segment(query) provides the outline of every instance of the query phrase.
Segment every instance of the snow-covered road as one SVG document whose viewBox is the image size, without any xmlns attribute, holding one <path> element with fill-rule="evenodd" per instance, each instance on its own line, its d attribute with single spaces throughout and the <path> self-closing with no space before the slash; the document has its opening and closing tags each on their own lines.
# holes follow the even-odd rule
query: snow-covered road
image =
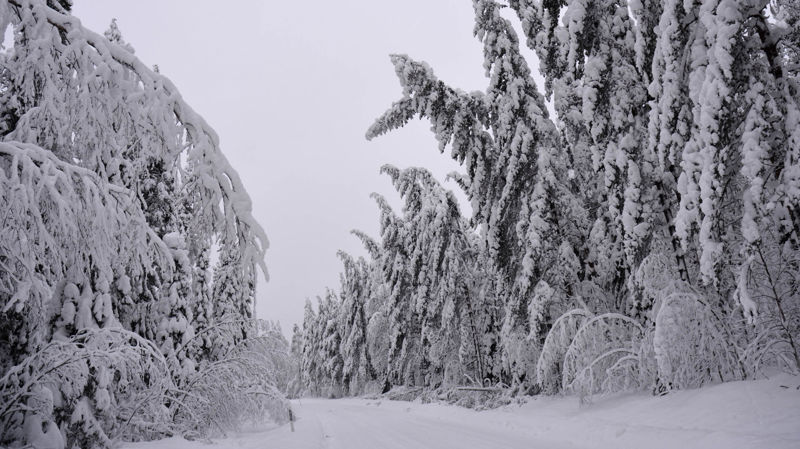
<svg viewBox="0 0 800 449">
<path fill-rule="evenodd" d="M 577 447 L 532 437 L 529 432 L 519 432 L 518 423 L 513 424 L 506 419 L 519 419 L 515 413 L 499 411 L 480 412 L 442 404 L 428 405 L 407 402 L 349 399 L 332 400 L 320 399 L 293 400 L 293 409 L 297 417 L 293 432 L 290 425 L 248 431 L 216 441 L 214 447 L 198 441 L 192 442 L 177 438 L 145 443 L 128 444 L 127 449 L 207 449 L 211 448 L 262 449 L 488 449 L 556 449 Z"/>
<path fill-rule="evenodd" d="M 318 435 L 311 440 L 322 441 L 325 448 L 336 449 L 370 449 L 374 448 L 397 449 L 482 449 L 487 448 L 508 449 L 564 448 L 573 446 L 533 440 L 526 433 L 509 432 L 508 424 L 489 419 L 465 419 L 467 415 L 478 415 L 472 411 L 443 406 L 421 407 L 417 404 L 383 401 L 342 400 L 338 401 L 304 399 L 294 404 L 298 418 L 295 435 L 307 434 Z M 279 447 L 320 447 L 312 445 L 295 446 L 274 446 Z"/>
<path fill-rule="evenodd" d="M 127 449 L 422 449 L 430 448 L 487 449 L 564 449 L 568 448 L 659 449 L 795 449 L 800 447 L 800 376 L 779 375 L 773 378 L 750 382 L 734 382 L 696 390 L 678 391 L 662 397 L 655 397 L 642 393 L 622 395 L 598 401 L 590 406 L 580 406 L 574 397 L 538 397 L 522 405 L 511 405 L 493 410 L 477 411 L 444 404 L 425 404 L 383 400 L 351 399 L 303 399 L 292 402 L 297 419 L 294 432 L 286 425 L 250 431 L 216 440 L 214 445 L 175 438 L 155 442 L 128 444 Z"/>
</svg>

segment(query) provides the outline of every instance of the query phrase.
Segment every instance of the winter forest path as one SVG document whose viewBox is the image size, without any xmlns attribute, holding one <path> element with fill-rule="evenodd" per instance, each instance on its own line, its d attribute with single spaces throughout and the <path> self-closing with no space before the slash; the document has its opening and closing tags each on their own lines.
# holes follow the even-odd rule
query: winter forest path
<svg viewBox="0 0 800 449">
<path fill-rule="evenodd" d="M 312 440 L 322 441 L 320 445 L 292 445 L 288 439 L 284 448 L 369 449 L 377 448 L 394 449 L 444 449 L 455 448 L 462 449 L 505 448 L 509 449 L 564 448 L 573 446 L 556 445 L 552 442 L 538 442 L 525 432 L 515 432 L 508 428 L 509 423 L 498 422 L 494 419 L 480 419 L 480 413 L 451 407 L 435 406 L 428 407 L 400 402 L 383 401 L 302 399 L 293 403 L 297 414 L 296 431 L 298 435 L 310 433 L 318 436 Z M 467 420 L 464 411 L 471 419 Z M 298 443 L 306 439 L 299 438 Z"/>
<path fill-rule="evenodd" d="M 769 379 L 722 384 L 696 390 L 678 391 L 657 398 L 646 394 L 627 394 L 598 401 L 590 406 L 580 406 L 576 397 L 538 397 L 523 405 L 514 405 L 481 412 L 445 404 L 425 404 L 383 400 L 351 399 L 304 399 L 291 401 L 295 416 L 294 433 L 289 424 L 256 429 L 215 440 L 213 444 L 176 438 L 144 443 L 126 444 L 125 449 L 447 449 L 565 449 L 570 448 L 647 449 L 703 449 L 714 448 L 737 449 L 797 449 L 800 444 L 800 377 L 782 374 Z"/>
</svg>

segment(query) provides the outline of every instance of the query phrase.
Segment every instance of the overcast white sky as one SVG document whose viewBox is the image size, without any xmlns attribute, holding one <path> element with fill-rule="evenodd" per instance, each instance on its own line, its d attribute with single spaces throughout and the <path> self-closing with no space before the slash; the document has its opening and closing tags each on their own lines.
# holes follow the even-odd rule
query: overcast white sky
<svg viewBox="0 0 800 449">
<path fill-rule="evenodd" d="M 125 39 L 134 46 L 137 56 L 148 65 L 158 64 L 162 73 L 171 78 L 187 101 L 218 131 L 223 151 L 240 174 L 253 200 L 254 214 L 267 231 L 271 245 L 266 257 L 271 282 L 258 281 L 258 316 L 280 321 L 287 335 L 293 324 L 302 321 L 304 299 L 322 295 L 326 286 L 338 288 L 340 265 L 335 253 L 340 248 L 357 255 L 364 254 L 359 242 L 348 233 L 355 227 L 377 236 L 379 211 L 368 195 L 374 191 L 390 197 L 393 191 L 387 177 L 378 175 L 381 164 L 428 167 L 441 179 L 458 166 L 439 151 L 427 123 L 418 122 L 368 143 L 363 136 L 368 126 L 402 93 L 387 55 L 401 52 L 428 62 L 442 80 L 468 91 L 485 89 L 481 44 L 472 36 L 473 10 L 469 0 L 309 0 L 305 1 L 109 0 L 76 0 L 73 13 L 89 28 L 102 33 L 115 16 Z"/>
</svg>

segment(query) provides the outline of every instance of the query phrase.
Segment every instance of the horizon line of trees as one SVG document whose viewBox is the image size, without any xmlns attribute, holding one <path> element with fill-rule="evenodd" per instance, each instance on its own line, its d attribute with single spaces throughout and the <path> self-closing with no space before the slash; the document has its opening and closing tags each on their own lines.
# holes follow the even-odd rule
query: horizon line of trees
<svg viewBox="0 0 800 449">
<path fill-rule="evenodd" d="M 381 196 L 373 194 L 379 208 L 380 236 L 375 240 L 355 230 L 370 255 L 367 259 L 340 254 L 344 266 L 338 291 L 329 290 L 316 308 L 307 301 L 303 326 L 295 328 L 291 351 L 300 360 L 295 389 L 306 394 L 339 396 L 408 385 L 434 389 L 465 385 L 507 385 L 517 392 L 571 393 L 583 396 L 630 389 L 660 391 L 756 377 L 767 368 L 800 372 L 800 70 L 800 7 L 791 0 L 546 0 L 474 1 L 475 35 L 482 43 L 488 87 L 482 92 L 466 93 L 439 80 L 428 65 L 403 55 L 391 56 L 403 95 L 367 130 L 369 140 L 418 118 L 429 120 L 439 148 L 461 164 L 464 172 L 452 174 L 472 205 L 473 217 L 463 218 L 453 196 L 424 169 L 383 167 L 404 202 L 401 213 L 394 212 Z M 538 61 L 526 61 L 510 16 L 519 19 L 525 42 Z M 545 81 L 541 93 L 530 70 L 533 63 Z"/>
</svg>

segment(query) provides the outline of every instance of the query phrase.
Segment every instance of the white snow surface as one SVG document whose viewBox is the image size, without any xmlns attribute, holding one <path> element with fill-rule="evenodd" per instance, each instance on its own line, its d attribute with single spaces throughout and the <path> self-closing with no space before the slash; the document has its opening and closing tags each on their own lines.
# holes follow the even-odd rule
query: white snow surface
<svg viewBox="0 0 800 449">
<path fill-rule="evenodd" d="M 400 448 L 419 449 L 431 448 L 492 449 L 627 448 L 726 448 L 800 448 L 800 376 L 778 375 L 770 379 L 729 383 L 696 390 L 674 392 L 660 398 L 644 394 L 630 394 L 597 401 L 590 405 L 581 406 L 575 397 L 539 397 L 521 405 L 511 405 L 490 411 L 478 411 L 442 404 L 427 404 L 371 399 L 300 399 L 292 403 L 297 419 L 293 433 L 288 425 L 251 430 L 209 443 L 175 438 L 147 443 L 127 444 L 125 449 L 207 449 L 211 448 L 348 449 Z"/>
</svg>

